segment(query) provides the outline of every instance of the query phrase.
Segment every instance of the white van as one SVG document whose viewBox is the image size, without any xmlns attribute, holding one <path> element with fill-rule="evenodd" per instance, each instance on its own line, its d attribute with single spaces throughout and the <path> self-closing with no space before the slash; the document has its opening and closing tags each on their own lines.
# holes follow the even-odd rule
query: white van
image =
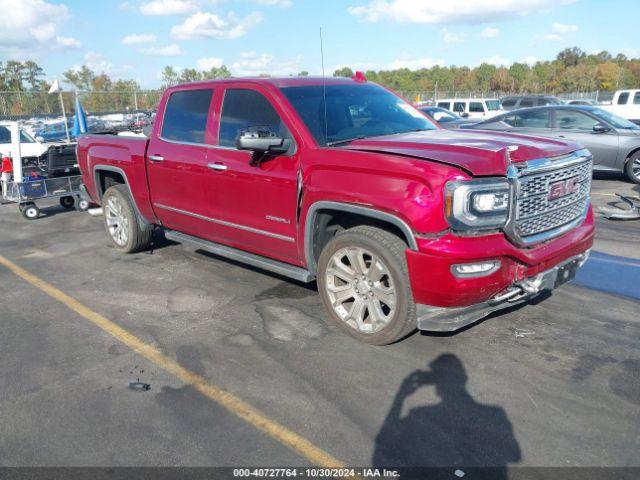
<svg viewBox="0 0 640 480">
<path fill-rule="evenodd" d="M 501 105 L 500 100 L 496 99 L 472 98 L 456 98 L 454 99 L 441 99 L 437 101 L 437 106 L 443 108 L 447 109 L 455 113 L 464 118 L 488 119 L 503 112 Z"/>
</svg>

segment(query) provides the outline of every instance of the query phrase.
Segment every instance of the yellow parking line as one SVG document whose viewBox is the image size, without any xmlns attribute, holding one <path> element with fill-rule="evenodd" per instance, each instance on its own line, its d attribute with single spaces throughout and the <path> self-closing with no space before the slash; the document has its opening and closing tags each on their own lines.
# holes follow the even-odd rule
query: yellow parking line
<svg viewBox="0 0 640 480">
<path fill-rule="evenodd" d="M 193 386 L 198 391 L 277 441 L 304 457 L 314 464 L 325 467 L 345 467 L 344 463 L 303 437 L 268 417 L 246 402 L 234 395 L 210 383 L 203 377 L 183 367 L 154 347 L 146 343 L 125 329 L 74 299 L 52 285 L 27 271 L 0 255 L 0 263 L 16 275 L 64 305 L 114 337 L 154 363 L 177 377 L 182 381 Z"/>
</svg>

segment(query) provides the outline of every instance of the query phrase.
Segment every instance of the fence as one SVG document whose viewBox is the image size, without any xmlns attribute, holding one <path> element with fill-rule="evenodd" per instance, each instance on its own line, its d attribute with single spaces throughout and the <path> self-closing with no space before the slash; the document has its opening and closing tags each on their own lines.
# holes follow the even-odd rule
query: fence
<svg viewBox="0 0 640 480">
<path fill-rule="evenodd" d="M 162 90 L 146 90 L 148 91 L 104 92 L 63 92 L 62 96 L 66 113 L 70 115 L 74 113 L 76 96 L 78 97 L 85 111 L 89 114 L 98 114 L 142 110 L 152 110 L 156 108 L 162 94 Z M 58 116 L 62 114 L 59 95 L 45 92 L 30 92 L 0 91 L 0 118 L 9 119 L 27 118 L 34 116 Z"/>
<path fill-rule="evenodd" d="M 88 114 L 100 114 L 144 110 L 152 110 L 156 108 L 162 94 L 162 90 L 144 90 L 146 91 L 100 92 L 63 92 L 62 96 L 67 114 L 72 115 L 75 109 L 76 94 Z M 59 96 L 45 92 L 30 92 L 0 91 L 0 119 L 14 119 L 27 118 L 35 116 L 58 116 L 62 114 Z M 445 98 L 501 98 L 508 95 L 513 95 L 515 92 L 491 91 L 471 91 L 435 90 L 433 91 L 403 91 L 399 92 L 403 97 L 413 102 L 425 102 Z M 578 99 L 589 99 L 601 102 L 610 102 L 614 92 L 606 91 L 592 91 L 590 92 L 576 92 L 557 94 L 559 98 L 567 100 Z"/>
<path fill-rule="evenodd" d="M 407 100 L 414 102 L 425 102 L 448 98 L 494 98 L 499 99 L 511 95 L 524 95 L 531 94 L 552 95 L 564 100 L 586 99 L 598 102 L 610 102 L 613 97 L 614 91 L 593 91 L 561 93 L 557 94 L 544 92 L 519 92 L 497 91 L 475 91 L 453 90 L 434 90 L 432 91 L 404 91 L 398 92 Z"/>
</svg>

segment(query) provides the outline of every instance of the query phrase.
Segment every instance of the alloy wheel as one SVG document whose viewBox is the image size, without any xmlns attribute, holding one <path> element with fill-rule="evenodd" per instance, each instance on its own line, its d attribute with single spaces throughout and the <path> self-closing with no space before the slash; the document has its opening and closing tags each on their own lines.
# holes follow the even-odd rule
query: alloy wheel
<svg viewBox="0 0 640 480">
<path fill-rule="evenodd" d="M 333 254 L 328 264 L 325 275 L 326 292 L 330 300 L 333 309 L 340 319 L 352 328 L 362 333 L 375 333 L 386 327 L 392 320 L 396 309 L 397 301 L 397 293 L 388 267 L 380 257 L 361 247 L 347 247 L 339 250 Z"/>
<path fill-rule="evenodd" d="M 124 210 L 124 207 L 121 201 L 115 196 L 112 196 L 108 199 L 105 213 L 106 222 L 109 233 L 116 244 L 123 247 L 127 244 L 129 236 L 129 221 Z"/>
</svg>

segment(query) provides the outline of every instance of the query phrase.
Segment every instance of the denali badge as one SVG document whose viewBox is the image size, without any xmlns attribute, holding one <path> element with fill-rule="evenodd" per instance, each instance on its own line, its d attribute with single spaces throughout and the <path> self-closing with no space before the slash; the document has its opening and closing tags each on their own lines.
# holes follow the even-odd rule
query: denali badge
<svg viewBox="0 0 640 480">
<path fill-rule="evenodd" d="M 554 200 L 571 194 L 577 192 L 580 186 L 580 177 L 573 177 L 568 179 L 555 182 L 549 184 L 548 200 Z"/>
</svg>

